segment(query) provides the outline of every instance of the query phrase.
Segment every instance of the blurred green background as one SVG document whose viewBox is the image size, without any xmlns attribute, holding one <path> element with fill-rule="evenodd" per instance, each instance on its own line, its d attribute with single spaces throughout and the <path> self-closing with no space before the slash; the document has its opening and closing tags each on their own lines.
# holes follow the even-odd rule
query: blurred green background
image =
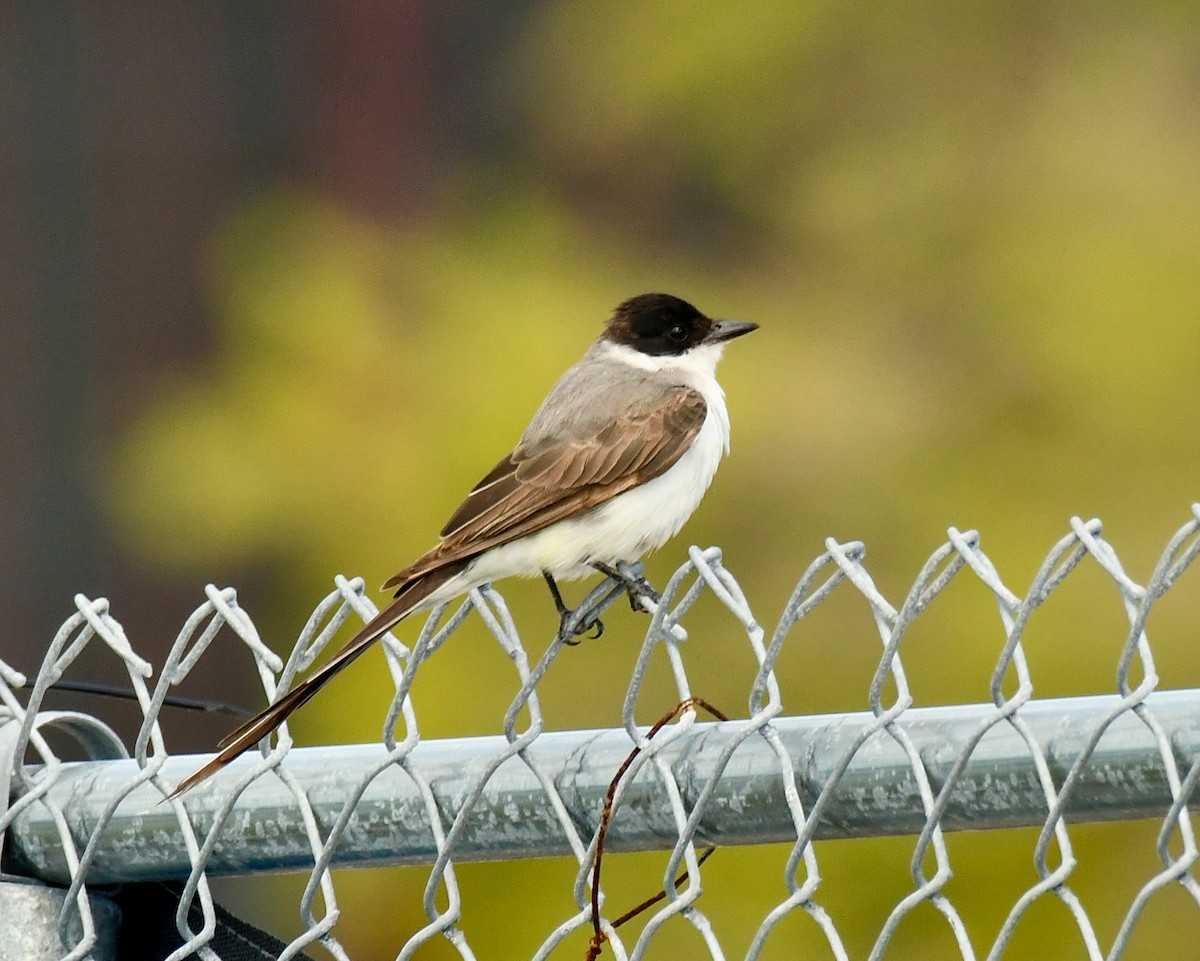
<svg viewBox="0 0 1200 961">
<path fill-rule="evenodd" d="M 733 425 L 733 453 L 686 531 L 647 565 L 661 584 L 693 544 L 720 544 L 762 622 L 770 626 L 825 537 L 865 540 L 874 580 L 896 606 L 950 525 L 976 529 L 1005 581 L 1020 594 L 1073 515 L 1098 516 L 1132 577 L 1143 582 L 1197 495 L 1195 388 L 1200 331 L 1200 6 L 1167 2 L 684 3 L 679 0 L 512 2 L 105 4 L 0 2 L 0 285 L 6 336 L 0 389 L 9 450 L 0 501 L 6 541 L 0 587 L 8 661 L 32 668 L 77 591 L 109 596 L 136 647 L 158 664 L 208 581 L 234 585 L 268 643 L 284 652 L 338 572 L 365 576 L 371 590 L 424 548 L 467 489 L 509 448 L 556 377 L 583 352 L 615 304 L 633 293 L 665 289 L 715 316 L 754 319 L 763 329 L 728 350 L 722 369 Z M 1111 691 L 1126 620 L 1112 581 L 1085 565 L 1034 619 L 1027 646 L 1038 696 Z M 923 615 L 901 650 L 918 704 L 982 701 L 1004 636 L 986 590 L 963 580 Z M 462 866 L 465 930 L 479 957 L 524 957 L 572 911 L 572 862 Z M 864 605 L 844 590 L 793 634 L 779 667 L 788 712 L 862 710 L 880 646 Z M 495 732 L 517 687 L 510 663 L 475 624 L 431 661 L 414 691 L 424 738 Z M 890 908 L 908 891 L 912 839 L 819 844 L 825 903 L 855 956 L 864 958 Z M 605 636 L 559 658 L 541 693 L 549 727 L 615 726 L 644 623 L 618 607 Z M 1032 831 L 950 837 L 951 896 L 983 954 L 1018 894 L 1034 881 Z M 1156 871 L 1153 824 L 1076 828 L 1077 889 L 1106 946 L 1139 886 Z M 389 958 L 422 923 L 423 871 L 342 872 L 338 936 L 356 958 Z M 704 870 L 704 906 L 731 958 L 742 955 L 764 914 L 784 897 L 786 848 L 722 851 Z M 698 607 L 687 653 L 693 691 L 742 716 L 754 662 L 736 623 L 713 602 Z M 391 687 L 376 653 L 295 718 L 301 743 L 377 738 Z M 1148 625 L 1164 687 L 1198 686 L 1195 584 L 1184 578 Z M 1199 920 L 1180 889 L 1152 899 L 1127 958 L 1192 958 Z M 1048 899 L 1031 910 L 1006 958 L 1085 958 L 1084 943 L 1062 903 Z M 283 934 L 300 930 L 295 904 L 304 878 L 222 884 L 229 906 Z M 184 693 L 259 703 L 249 659 L 228 639 Z M 927 904 L 903 924 L 888 959 L 957 957 L 945 921 Z M 541 583 L 502 584 L 529 647 L 539 652 L 556 626 Z M 632 904 L 657 888 L 665 857 L 611 858 L 609 898 Z M 766 958 L 828 957 L 818 928 L 794 916 L 772 938 Z M 207 751 L 224 724 L 169 719 L 172 750 Z M 681 922 L 661 934 L 653 958 L 691 956 L 702 946 Z M 648 722 L 675 700 L 665 677 L 641 701 Z M 81 666 L 100 677 L 114 668 L 97 653 Z M 584 938 L 554 956 L 581 957 Z M 452 957 L 440 942 L 418 956 Z"/>
</svg>

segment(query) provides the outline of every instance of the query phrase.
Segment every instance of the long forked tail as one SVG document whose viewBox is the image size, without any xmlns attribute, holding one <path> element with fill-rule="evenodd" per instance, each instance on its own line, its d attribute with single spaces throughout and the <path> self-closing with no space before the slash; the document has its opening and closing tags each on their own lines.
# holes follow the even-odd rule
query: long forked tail
<svg viewBox="0 0 1200 961">
<path fill-rule="evenodd" d="M 418 608 L 425 599 L 459 572 L 466 564 L 457 564 L 440 569 L 411 582 L 398 591 L 395 599 L 362 627 L 330 661 L 263 710 L 233 731 L 219 742 L 220 752 L 178 784 L 166 800 L 175 799 L 214 774 L 279 727 L 292 713 L 310 700 L 328 682 L 353 661 L 381 636 Z"/>
</svg>

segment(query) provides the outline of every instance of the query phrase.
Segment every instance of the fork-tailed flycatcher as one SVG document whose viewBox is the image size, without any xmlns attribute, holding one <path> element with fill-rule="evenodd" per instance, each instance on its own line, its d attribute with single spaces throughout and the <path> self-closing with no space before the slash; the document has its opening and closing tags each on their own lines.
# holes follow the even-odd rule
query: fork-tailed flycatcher
<svg viewBox="0 0 1200 961">
<path fill-rule="evenodd" d="M 556 580 L 580 578 L 599 571 L 622 580 L 632 593 L 640 586 L 616 569 L 621 562 L 632 562 L 674 536 L 697 507 L 729 445 L 730 426 L 723 393 L 714 373 L 726 342 L 756 329 L 757 324 L 731 320 L 714 321 L 680 298 L 652 292 L 622 302 L 585 356 L 565 373 L 537 411 L 517 446 L 472 489 L 441 531 L 440 543 L 389 579 L 383 589 L 394 590 L 394 600 L 363 626 L 330 661 L 224 739 L 219 754 L 180 783 L 171 796 L 179 796 L 265 737 L 385 632 L 414 612 L 436 606 L 485 583 L 513 575 L 544 576 L 554 596 L 564 631 L 569 613 L 557 589 Z"/>
</svg>

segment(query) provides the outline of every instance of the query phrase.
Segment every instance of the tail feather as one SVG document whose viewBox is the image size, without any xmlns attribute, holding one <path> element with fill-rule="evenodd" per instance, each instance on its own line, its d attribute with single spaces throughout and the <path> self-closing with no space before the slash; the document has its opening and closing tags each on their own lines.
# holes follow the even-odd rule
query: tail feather
<svg viewBox="0 0 1200 961">
<path fill-rule="evenodd" d="M 361 628 L 330 661 L 263 710 L 237 728 L 219 742 L 219 753 L 179 783 L 167 799 L 175 799 L 214 774 L 279 727 L 292 713 L 306 703 L 337 674 L 352 662 L 383 634 L 413 612 L 437 589 L 442 586 L 466 566 L 465 562 L 441 569 L 412 582 L 398 590 L 394 600 Z"/>
</svg>

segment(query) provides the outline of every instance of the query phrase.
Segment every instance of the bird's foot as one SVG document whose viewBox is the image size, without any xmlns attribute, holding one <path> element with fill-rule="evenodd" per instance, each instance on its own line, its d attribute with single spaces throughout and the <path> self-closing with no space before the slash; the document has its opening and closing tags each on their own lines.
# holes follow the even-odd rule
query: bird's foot
<svg viewBox="0 0 1200 961">
<path fill-rule="evenodd" d="M 620 569 L 620 567 L 597 562 L 592 565 L 597 570 L 622 584 L 627 592 L 630 605 L 633 611 L 646 611 L 639 603 L 640 598 L 645 598 L 657 605 L 661 600 L 661 596 L 645 578 L 639 575 L 633 575 Z"/>
<path fill-rule="evenodd" d="M 577 610 L 569 607 L 565 604 L 554 578 L 547 572 L 543 570 L 543 576 L 549 588 L 560 619 L 558 638 L 563 644 L 576 647 L 580 642 L 579 638 L 594 628 L 594 633 L 590 635 L 592 639 L 597 639 L 603 635 L 605 628 L 603 621 L 598 617 L 582 623 L 575 623 Z"/>
<path fill-rule="evenodd" d="M 597 639 L 601 637 L 606 629 L 604 623 L 599 617 L 589 622 L 575 625 L 572 628 L 571 622 L 577 612 L 573 609 L 568 609 L 560 615 L 560 624 L 558 636 L 565 645 L 576 646 L 581 642 L 579 638 L 594 628 L 594 632 L 589 635 L 590 639 Z"/>
</svg>

